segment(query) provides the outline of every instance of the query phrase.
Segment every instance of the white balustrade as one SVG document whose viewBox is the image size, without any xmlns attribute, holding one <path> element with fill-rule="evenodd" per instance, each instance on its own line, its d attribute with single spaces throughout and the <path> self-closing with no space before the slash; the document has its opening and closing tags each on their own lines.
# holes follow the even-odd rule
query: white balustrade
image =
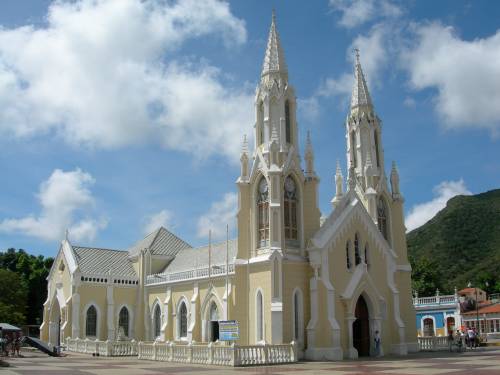
<svg viewBox="0 0 500 375">
<path fill-rule="evenodd" d="M 173 273 L 160 273 L 149 275 L 147 277 L 146 284 L 149 285 L 188 280 L 197 279 L 208 278 L 209 274 L 209 267 L 195 269 L 191 270 Z M 220 265 L 212 265 L 210 275 L 213 277 L 218 277 L 226 275 L 226 264 Z M 228 264 L 228 274 L 234 275 L 234 264 Z"/>
<path fill-rule="evenodd" d="M 239 346 L 234 344 L 230 346 L 212 343 L 208 344 L 189 344 L 169 342 L 154 342 L 116 341 L 105 341 L 85 339 L 75 339 L 67 338 L 67 350 L 77 352 L 91 354 L 97 353 L 101 356 L 137 356 L 137 359 L 199 364 L 209 364 L 225 366 L 241 366 L 287 363 L 297 362 L 297 349 L 295 343 L 276 345 L 261 345 Z M 418 339 L 421 350 L 435 350 L 436 347 L 447 346 L 446 338 L 426 337 Z"/>
<path fill-rule="evenodd" d="M 454 304 L 458 302 L 457 296 L 453 295 L 438 295 L 436 296 L 426 297 L 422 297 L 414 298 L 414 306 L 429 305 L 445 305 Z"/>
<path fill-rule="evenodd" d="M 448 336 L 425 336 L 423 337 L 418 337 L 419 350 L 424 351 L 430 351 L 449 350 Z M 465 348 L 464 338 L 462 337 L 462 344 Z"/>
<path fill-rule="evenodd" d="M 134 340 L 130 341 L 115 341 L 117 342 L 95 340 L 75 338 L 75 339 L 67 338 L 67 350 L 70 351 L 89 354 L 98 354 L 101 356 L 133 356 L 137 355 L 137 344 Z"/>
<path fill-rule="evenodd" d="M 218 345 L 213 343 L 207 344 L 183 344 L 171 342 L 142 343 L 137 344 L 138 359 L 143 359 L 184 363 L 203 364 L 209 364 L 225 366 L 239 366 L 258 365 L 297 362 L 297 351 L 295 343 L 278 345 L 262 345 L 242 346 L 234 345 L 230 346 Z"/>
</svg>

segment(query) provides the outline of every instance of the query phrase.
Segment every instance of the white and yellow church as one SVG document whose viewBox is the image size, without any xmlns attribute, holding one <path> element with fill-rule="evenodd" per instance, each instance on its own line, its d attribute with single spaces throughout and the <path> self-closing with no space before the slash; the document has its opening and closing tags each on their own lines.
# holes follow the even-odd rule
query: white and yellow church
<svg viewBox="0 0 500 375">
<path fill-rule="evenodd" d="M 302 358 L 337 360 L 375 354 L 375 335 L 381 338 L 381 354 L 404 354 L 417 350 L 415 315 L 411 293 L 411 269 L 407 255 L 402 196 L 400 192 L 398 173 L 393 163 L 389 177 L 385 171 L 381 122 L 374 109 L 358 56 L 355 63 L 355 79 L 349 113 L 346 120 L 347 165 L 348 175 L 345 183 L 338 163 L 335 177 L 336 193 L 332 200 L 332 211 L 322 221 L 318 201 L 318 177 L 315 172 L 313 147 L 308 136 L 305 143 L 304 164 L 301 159 L 296 118 L 297 103 L 294 89 L 290 84 L 283 51 L 273 16 L 259 84 L 255 96 L 255 146 L 251 154 L 245 139 L 241 153 L 241 173 L 236 183 L 239 194 L 236 239 L 195 248 L 164 228 L 159 228 L 126 250 L 117 250 L 76 246 L 66 238 L 62 243 L 48 278 L 48 297 L 44 305 L 44 319 L 41 329 L 41 338 L 54 346 L 69 337 L 108 340 L 166 341 L 207 343 L 218 340 L 219 320 L 236 320 L 239 324 L 239 345 L 297 343 Z"/>
</svg>

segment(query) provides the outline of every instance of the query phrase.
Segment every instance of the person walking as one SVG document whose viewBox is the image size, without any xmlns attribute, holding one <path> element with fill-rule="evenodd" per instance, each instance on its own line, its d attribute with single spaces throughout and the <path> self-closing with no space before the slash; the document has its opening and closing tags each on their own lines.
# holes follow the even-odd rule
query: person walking
<svg viewBox="0 0 500 375">
<path fill-rule="evenodd" d="M 455 336 L 455 342 L 457 347 L 457 351 L 460 352 L 462 352 L 463 348 L 462 336 L 462 332 L 459 330 L 457 330 Z"/>
<path fill-rule="evenodd" d="M 454 341 L 454 337 L 453 332 L 454 331 L 450 330 L 447 338 L 449 350 L 451 353 L 452 351 Z"/>
<path fill-rule="evenodd" d="M 468 340 L 469 348 L 471 349 L 474 347 L 475 343 L 475 333 L 471 326 L 467 331 Z"/>
<path fill-rule="evenodd" d="M 21 333 L 19 332 L 20 331 L 16 332 L 16 337 L 14 341 L 14 350 L 18 358 L 19 357 L 20 357 L 21 338 Z"/>
</svg>

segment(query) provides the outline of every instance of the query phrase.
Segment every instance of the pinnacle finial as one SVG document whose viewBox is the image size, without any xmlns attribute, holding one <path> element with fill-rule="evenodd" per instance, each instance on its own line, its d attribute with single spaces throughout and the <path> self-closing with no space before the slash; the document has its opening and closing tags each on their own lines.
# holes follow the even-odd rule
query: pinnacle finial
<svg viewBox="0 0 500 375">
<path fill-rule="evenodd" d="M 342 172 L 340 164 L 340 160 L 338 158 L 336 161 L 336 175 L 338 176 L 342 176 Z"/>
<path fill-rule="evenodd" d="M 65 240 L 69 242 L 69 230 L 68 227 L 65 231 Z"/>
<path fill-rule="evenodd" d="M 307 130 L 306 141 L 306 152 L 312 152 L 312 144 L 310 136 L 310 130 Z"/>
<path fill-rule="evenodd" d="M 287 67 L 285 62 L 283 49 L 282 49 L 279 36 L 276 25 L 276 16 L 273 8 L 272 19 L 268 39 L 264 61 L 261 75 L 262 77 L 268 74 L 273 73 L 281 73 L 286 80 L 287 77 Z"/>
<path fill-rule="evenodd" d="M 360 58 L 359 49 L 355 47 L 354 52 L 355 52 L 354 83 L 351 100 L 351 110 L 359 106 L 372 106 L 372 103 L 368 88 L 360 62 Z"/>
<path fill-rule="evenodd" d="M 242 148 L 242 153 L 248 153 L 248 143 L 247 136 L 245 133 L 243 137 Z"/>
</svg>

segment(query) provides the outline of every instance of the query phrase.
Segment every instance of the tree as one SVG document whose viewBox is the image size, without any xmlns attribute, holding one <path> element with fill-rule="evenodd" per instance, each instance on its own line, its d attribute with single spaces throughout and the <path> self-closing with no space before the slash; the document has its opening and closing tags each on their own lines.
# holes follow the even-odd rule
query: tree
<svg viewBox="0 0 500 375">
<path fill-rule="evenodd" d="M 17 274 L 7 269 L 0 269 L 0 321 L 10 323 L 16 325 L 20 325 L 26 323 L 26 309 L 28 292 L 27 287 L 23 279 Z"/>
<path fill-rule="evenodd" d="M 422 296 L 430 296 L 435 294 L 437 289 L 440 289 L 442 292 L 441 276 L 438 267 L 430 260 L 426 257 L 423 257 L 417 260 L 413 259 L 411 260 L 412 266 L 412 288 Z"/>
<path fill-rule="evenodd" d="M 11 248 L 4 252 L 0 252 L 0 269 L 7 270 L 16 274 L 21 279 L 23 284 L 27 289 L 27 294 L 24 300 L 24 305 L 28 307 L 23 314 L 26 324 L 38 324 L 42 321 L 43 309 L 43 304 L 46 299 L 47 287 L 47 277 L 53 262 L 53 258 L 45 258 L 42 256 L 34 256 L 21 249 L 17 251 Z M 2 307 L 4 311 L 11 311 L 10 309 L 15 309 L 13 311 L 17 311 L 15 307 L 7 307 L 12 304 L 7 299 L 6 305 Z M 11 282 L 5 285 L 13 285 Z"/>
</svg>

